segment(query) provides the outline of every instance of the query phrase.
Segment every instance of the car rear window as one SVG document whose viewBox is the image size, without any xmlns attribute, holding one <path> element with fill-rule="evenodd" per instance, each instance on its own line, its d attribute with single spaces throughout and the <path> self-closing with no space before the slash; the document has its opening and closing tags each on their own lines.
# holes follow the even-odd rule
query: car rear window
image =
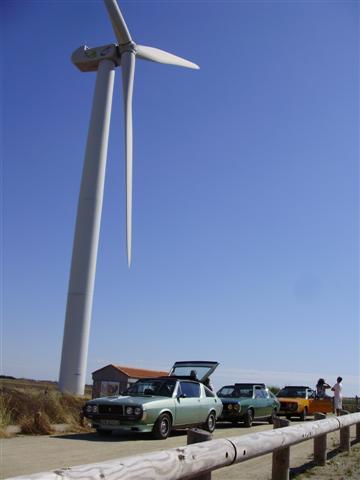
<svg viewBox="0 0 360 480">
<path fill-rule="evenodd" d="M 215 397 L 215 395 L 209 388 L 205 387 L 205 393 L 206 397 Z"/>
</svg>

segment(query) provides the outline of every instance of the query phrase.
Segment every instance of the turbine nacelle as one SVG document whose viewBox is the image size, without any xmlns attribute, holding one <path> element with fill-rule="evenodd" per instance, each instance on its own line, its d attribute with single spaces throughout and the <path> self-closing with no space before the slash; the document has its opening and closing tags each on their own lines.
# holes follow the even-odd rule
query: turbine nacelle
<svg viewBox="0 0 360 480">
<path fill-rule="evenodd" d="M 118 49 L 116 44 L 108 44 L 97 47 L 91 48 L 85 45 L 81 46 L 72 53 L 71 59 L 73 63 L 80 71 L 85 72 L 89 72 L 98 71 L 99 63 L 104 60 L 111 60 L 117 65 L 120 59 Z"/>
</svg>

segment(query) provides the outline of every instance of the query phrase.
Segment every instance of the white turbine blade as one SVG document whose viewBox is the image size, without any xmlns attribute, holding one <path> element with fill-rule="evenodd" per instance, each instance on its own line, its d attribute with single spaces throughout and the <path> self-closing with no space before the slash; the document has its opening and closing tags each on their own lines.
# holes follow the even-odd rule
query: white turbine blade
<svg viewBox="0 0 360 480">
<path fill-rule="evenodd" d="M 135 54 L 132 52 L 124 52 L 121 56 L 121 63 L 123 86 L 124 109 L 125 129 L 125 145 L 126 167 L 126 231 L 127 249 L 128 265 L 130 268 L 131 260 L 132 221 L 132 180 L 133 158 L 133 138 L 132 115 L 132 102 L 135 67 Z"/>
<path fill-rule="evenodd" d="M 153 47 L 138 45 L 136 45 L 136 54 L 139 58 L 159 63 L 174 65 L 189 68 L 195 69 L 199 69 L 200 67 L 194 63 L 182 58 L 162 50 Z"/>
<path fill-rule="evenodd" d="M 117 39 L 120 45 L 126 44 L 132 41 L 132 39 L 126 24 L 116 0 L 104 0 L 105 5 L 108 11 L 113 28 Z"/>
</svg>

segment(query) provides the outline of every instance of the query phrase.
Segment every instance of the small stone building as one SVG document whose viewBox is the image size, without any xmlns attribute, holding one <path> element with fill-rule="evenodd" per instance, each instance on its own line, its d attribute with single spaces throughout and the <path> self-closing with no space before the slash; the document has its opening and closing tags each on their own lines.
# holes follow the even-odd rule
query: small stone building
<svg viewBox="0 0 360 480">
<path fill-rule="evenodd" d="M 167 376 L 169 372 L 134 368 L 110 364 L 100 369 L 92 372 L 93 385 L 92 390 L 92 398 L 96 398 L 100 397 L 120 394 L 128 388 L 133 383 L 141 378 Z"/>
</svg>

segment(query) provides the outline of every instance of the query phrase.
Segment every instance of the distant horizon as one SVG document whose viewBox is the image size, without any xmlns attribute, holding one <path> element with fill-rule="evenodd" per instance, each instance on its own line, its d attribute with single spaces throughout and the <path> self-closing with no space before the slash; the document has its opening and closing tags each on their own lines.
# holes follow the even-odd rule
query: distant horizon
<svg viewBox="0 0 360 480">
<path fill-rule="evenodd" d="M 236 378 L 236 380 L 219 382 L 220 378 L 228 378 L 234 375 L 233 371 L 230 370 L 221 374 L 215 372 L 212 376 L 212 380 L 216 387 L 216 392 L 223 386 L 228 384 L 254 382 L 264 383 L 268 387 L 276 387 L 280 389 L 287 385 L 303 385 L 315 389 L 315 385 L 317 381 L 312 374 L 298 374 L 294 373 L 288 374 L 297 377 L 300 381 L 285 381 L 281 383 L 275 379 L 277 375 L 285 374 L 282 372 L 264 372 L 264 376 L 273 375 L 274 381 L 266 381 L 261 376 L 261 372 L 256 372 L 249 370 L 242 370 L 244 378 Z M 347 382 L 344 388 L 344 397 L 360 397 L 360 391 L 356 390 L 357 378 L 351 378 L 344 376 L 344 378 Z M 37 382 L 46 382 L 53 383 L 58 385 L 58 380 L 42 379 L 32 378 L 20 376 L 15 376 L 4 374 L 0 374 L 0 379 L 4 377 L 17 380 L 27 380 Z M 154 367 L 150 368 L 140 367 L 132 365 L 121 364 L 121 366 L 146 370 L 162 370 Z M 93 383 L 92 380 L 87 379 L 85 386 L 92 387 Z M 332 385 L 336 383 L 336 378 L 333 382 L 329 381 L 329 377 L 325 380 Z M 119 364 L 109 363 L 98 368 L 102 368 L 108 365 L 117 365 Z M 310 381 L 301 382 L 301 378 L 308 378 Z M 351 385 L 355 385 L 355 390 L 351 389 Z"/>
</svg>

